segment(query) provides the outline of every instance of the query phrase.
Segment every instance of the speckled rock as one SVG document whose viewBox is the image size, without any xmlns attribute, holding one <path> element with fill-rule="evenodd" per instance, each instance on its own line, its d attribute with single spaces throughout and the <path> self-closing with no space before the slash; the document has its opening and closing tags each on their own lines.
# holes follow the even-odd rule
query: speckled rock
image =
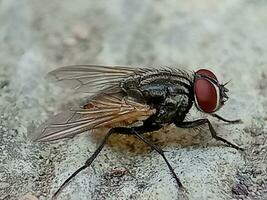
<svg viewBox="0 0 267 200">
<path fill-rule="evenodd" d="M 267 168 L 266 164 L 267 140 L 267 38 L 267 1 L 231 0 L 220 1 L 206 0 L 200 2 L 167 0 L 157 1 L 150 0 L 136 1 L 127 0 L 93 1 L 79 0 L 75 1 L 67 0 L 63 1 L 3 0 L 0 3 L 0 164 L 0 199 L 50 199 L 60 184 L 90 156 L 97 146 L 102 135 L 83 134 L 73 139 L 50 143 L 34 143 L 29 140 L 30 126 L 37 126 L 46 120 L 50 114 L 56 113 L 69 102 L 74 102 L 71 93 L 58 88 L 48 83 L 44 78 L 47 72 L 60 66 L 75 64 L 96 64 L 146 66 L 182 66 L 190 69 L 209 68 L 217 74 L 219 79 L 225 82 L 229 80 L 230 99 L 219 113 L 228 118 L 242 118 L 243 124 L 230 125 L 211 119 L 220 135 L 246 149 L 244 154 L 213 140 L 206 128 L 196 131 L 183 130 L 172 127 L 146 136 L 167 151 L 166 155 L 183 183 L 188 190 L 187 194 L 179 192 L 162 158 L 155 152 L 151 152 L 141 141 L 123 136 L 114 136 L 90 168 L 82 172 L 63 190 L 58 199 L 92 200 L 107 199 L 159 200 L 184 199 L 194 200 L 203 199 L 221 200 L 236 199 L 267 199 Z M 121 176 L 113 176 L 112 172 L 117 169 L 122 169 L 126 172 Z"/>
</svg>

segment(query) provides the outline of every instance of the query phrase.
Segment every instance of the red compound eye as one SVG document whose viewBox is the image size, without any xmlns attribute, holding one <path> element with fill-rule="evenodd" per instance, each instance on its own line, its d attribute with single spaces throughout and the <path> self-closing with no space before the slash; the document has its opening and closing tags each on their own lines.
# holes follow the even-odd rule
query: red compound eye
<svg viewBox="0 0 267 200">
<path fill-rule="evenodd" d="M 198 74 L 207 76 L 216 80 L 217 80 L 217 78 L 214 73 L 209 70 L 205 69 L 201 69 L 196 72 Z"/>
<path fill-rule="evenodd" d="M 215 112 L 219 107 L 220 105 L 220 101 L 219 103 L 220 97 L 220 92 L 218 86 L 213 83 L 208 78 L 202 77 L 197 77 L 195 80 L 194 87 L 195 97 L 195 101 L 198 108 L 199 109 L 204 112 L 209 113 Z M 214 79 L 217 80 L 216 76 L 210 71 L 205 69 L 201 69 L 196 72 L 198 74 L 204 75 Z"/>
</svg>

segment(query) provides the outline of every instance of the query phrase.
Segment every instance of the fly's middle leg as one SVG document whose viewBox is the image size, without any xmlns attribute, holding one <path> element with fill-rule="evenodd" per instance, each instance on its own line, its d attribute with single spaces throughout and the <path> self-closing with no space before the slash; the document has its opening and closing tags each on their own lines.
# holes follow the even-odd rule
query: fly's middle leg
<svg viewBox="0 0 267 200">
<path fill-rule="evenodd" d="M 160 129 L 161 126 L 157 125 L 155 126 L 151 125 L 149 126 L 145 126 L 129 128 L 115 128 L 116 133 L 127 134 L 135 135 L 138 138 L 148 145 L 154 150 L 160 154 L 164 160 L 172 174 L 177 183 L 178 187 L 183 190 L 186 191 L 186 190 L 183 186 L 180 180 L 176 174 L 173 168 L 165 156 L 164 151 L 159 147 L 154 144 L 141 135 L 142 134 L 146 132 L 149 132 L 154 131 Z"/>
<path fill-rule="evenodd" d="M 137 138 L 138 138 L 148 145 L 154 150 L 158 152 L 162 157 L 167 165 L 173 176 L 176 181 L 179 188 L 182 189 L 186 191 L 186 190 L 183 186 L 180 180 L 176 174 L 173 168 L 170 164 L 165 155 L 163 150 L 159 147 L 155 145 L 144 137 L 136 132 L 135 134 Z"/>
</svg>

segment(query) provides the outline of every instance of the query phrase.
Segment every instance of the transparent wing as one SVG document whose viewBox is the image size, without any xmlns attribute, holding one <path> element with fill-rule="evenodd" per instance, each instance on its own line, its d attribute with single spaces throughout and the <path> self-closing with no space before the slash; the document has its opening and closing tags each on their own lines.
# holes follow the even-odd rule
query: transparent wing
<svg viewBox="0 0 267 200">
<path fill-rule="evenodd" d="M 133 100 L 127 98 L 122 96 L 116 95 L 102 95 L 96 97 L 87 104 L 80 110 L 75 110 L 59 114 L 50 119 L 50 120 L 40 127 L 38 129 L 39 134 L 34 134 L 33 140 L 38 141 L 49 141 L 56 140 L 68 137 L 72 137 L 78 134 L 89 130 L 93 130 L 101 127 L 105 127 L 110 128 L 118 126 L 126 126 L 132 124 L 137 121 L 144 120 L 156 112 L 156 111 L 147 105 L 138 103 Z"/>
<path fill-rule="evenodd" d="M 48 75 L 48 78 L 53 81 L 58 83 L 60 85 L 80 92 L 93 93 L 100 91 L 107 88 L 111 88 L 112 92 L 119 91 L 119 83 L 124 79 L 130 76 L 137 74 L 143 73 L 151 70 L 147 68 L 135 68 L 116 66 L 111 67 L 111 66 L 84 65 L 75 65 L 73 66 L 68 66 L 62 67 L 50 72 Z"/>
<path fill-rule="evenodd" d="M 115 93 L 121 91 L 120 84 L 122 81 L 130 77 L 133 77 L 139 79 L 141 74 L 143 79 L 147 77 L 149 81 L 151 79 L 149 77 L 153 78 L 152 75 L 155 78 L 159 76 L 165 77 L 168 76 L 172 76 L 175 78 L 186 78 L 189 82 L 192 81 L 193 76 L 187 71 L 183 69 L 172 68 L 168 67 L 150 67 L 148 68 L 144 67 L 140 68 L 136 67 L 111 66 L 89 65 L 74 65 L 72 66 L 68 66 L 62 67 L 50 72 L 48 76 L 49 79 L 64 87 L 76 90 L 77 92 L 81 92 L 93 94 L 104 90 L 106 94 L 107 93 Z"/>
</svg>

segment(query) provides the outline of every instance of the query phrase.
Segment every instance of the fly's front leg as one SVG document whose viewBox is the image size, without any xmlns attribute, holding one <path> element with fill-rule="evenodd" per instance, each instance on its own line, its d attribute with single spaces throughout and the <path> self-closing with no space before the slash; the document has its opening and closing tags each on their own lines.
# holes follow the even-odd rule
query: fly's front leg
<svg viewBox="0 0 267 200">
<path fill-rule="evenodd" d="M 208 123 L 209 129 L 213 138 L 217 140 L 221 141 L 225 143 L 231 147 L 236 149 L 238 150 L 242 150 L 243 152 L 243 149 L 234 144 L 219 136 L 217 136 L 217 134 L 211 123 L 208 119 L 198 119 L 200 120 L 195 120 L 195 121 L 175 123 L 176 126 L 182 128 L 195 128 L 201 126 Z"/>
<path fill-rule="evenodd" d="M 210 115 L 220 120 L 231 124 L 242 123 L 242 120 L 241 119 L 233 120 L 229 120 L 222 117 L 217 114 L 212 114 Z"/>
</svg>

